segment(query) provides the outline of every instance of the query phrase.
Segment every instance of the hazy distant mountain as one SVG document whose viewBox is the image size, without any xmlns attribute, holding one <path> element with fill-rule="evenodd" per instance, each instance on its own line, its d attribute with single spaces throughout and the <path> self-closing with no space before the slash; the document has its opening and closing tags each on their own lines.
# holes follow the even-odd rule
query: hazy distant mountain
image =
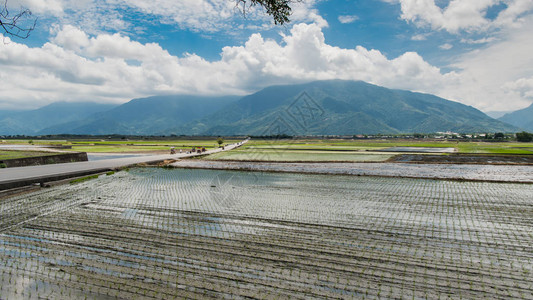
<svg viewBox="0 0 533 300">
<path fill-rule="evenodd" d="M 58 102 L 40 108 L 35 110 L 23 111 L 8 111 L 0 112 L 0 135 L 34 135 L 44 128 L 67 122 L 86 118 L 95 113 L 109 110 L 117 105 L 92 103 L 76 103 Z"/>
<path fill-rule="evenodd" d="M 509 113 L 498 119 L 504 122 L 511 124 L 529 131 L 533 133 L 533 103 L 532 105 L 524 109 Z"/>
<path fill-rule="evenodd" d="M 148 135 L 167 134 L 169 128 L 174 128 L 181 125 L 206 116 L 237 100 L 239 97 L 235 96 L 219 97 L 204 97 L 181 95 L 174 95 L 172 96 L 157 96 L 145 98 L 135 99 L 107 111 L 101 113 L 95 114 L 88 118 L 58 125 L 43 129 L 39 134 L 114 134 L 137 135 Z"/>
<path fill-rule="evenodd" d="M 4 118 L 12 116 L 21 112 L 23 111 L 19 110 L 0 110 L 0 120 L 2 120 Z"/>
<path fill-rule="evenodd" d="M 358 81 L 330 80 L 332 81 L 318 81 L 305 84 L 268 87 L 254 94 L 244 97 L 235 103 L 205 118 L 174 129 L 173 133 L 186 134 L 233 135 L 238 134 L 263 135 L 280 133 L 310 135 L 346 135 L 359 134 L 432 132 L 443 131 L 466 132 L 514 132 L 519 129 L 491 118 L 475 108 L 431 95 L 400 90 L 393 90 Z"/>
<path fill-rule="evenodd" d="M 519 128 L 491 118 L 475 108 L 431 95 L 399 90 L 393 90 L 358 81 L 329 80 L 296 85 L 272 86 L 247 96 L 207 97 L 181 95 L 159 96 L 137 99 L 118 106 L 89 103 L 57 103 L 32 111 L 14 113 L 0 118 L 0 134 L 6 135 L 23 134 L 72 134 L 177 135 L 271 135 L 279 134 L 300 135 L 341 135 L 391 133 L 423 133 L 443 131 L 466 132 L 517 132 Z"/>
<path fill-rule="evenodd" d="M 488 112 L 483 112 L 490 117 L 495 119 L 499 119 L 500 118 L 506 114 L 513 112 L 514 111 L 486 111 Z"/>
</svg>

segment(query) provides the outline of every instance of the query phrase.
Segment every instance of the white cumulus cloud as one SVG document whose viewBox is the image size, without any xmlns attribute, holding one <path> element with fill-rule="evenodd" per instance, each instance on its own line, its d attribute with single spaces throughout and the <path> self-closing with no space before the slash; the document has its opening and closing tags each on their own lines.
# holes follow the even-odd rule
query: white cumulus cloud
<svg viewBox="0 0 533 300">
<path fill-rule="evenodd" d="M 308 0 L 300 2 L 294 2 L 291 7 L 292 9 L 291 21 L 295 23 L 305 22 L 308 23 L 310 22 L 315 24 L 322 28 L 323 27 L 328 27 L 329 25 L 325 19 L 320 15 L 319 11 L 315 7 L 316 3 L 320 0 Z"/>
<path fill-rule="evenodd" d="M 342 15 L 338 17 L 339 22 L 344 23 L 342 24 L 347 24 L 352 23 L 358 20 L 359 18 L 358 16 L 354 15 Z"/>
<path fill-rule="evenodd" d="M 412 35 L 411 40 L 416 41 L 422 41 L 427 40 L 427 36 L 429 35 L 426 34 L 417 34 L 413 36 Z"/>
<path fill-rule="evenodd" d="M 297 24 L 278 42 L 265 38 L 259 34 L 252 34 L 243 46 L 223 47 L 219 60 L 209 61 L 195 54 L 176 56 L 171 54 L 157 43 L 142 43 L 120 34 L 89 34 L 74 26 L 64 26 L 55 30 L 53 38 L 41 47 L 31 47 L 11 41 L 0 45 L 0 81 L 1 107 L 37 107 L 56 101 L 93 101 L 121 103 L 136 97 L 164 94 L 243 95 L 273 84 L 286 84 L 328 79 L 361 80 L 391 88 L 405 89 L 430 93 L 487 110 L 505 110 L 523 108 L 531 103 L 533 68 L 533 38 L 529 31 L 533 22 L 531 18 L 526 20 L 523 27 L 503 32 L 493 44 L 461 56 L 451 65 L 456 71 L 445 72 L 427 62 L 417 52 L 406 52 L 396 57 L 388 57 L 380 51 L 359 46 L 349 49 L 332 46 L 326 43 L 321 24 Z"/>
<path fill-rule="evenodd" d="M 475 50 L 460 56 L 451 66 L 460 69 L 461 79 L 461 84 L 455 87 L 450 86 L 446 95 L 453 97 L 460 97 L 467 103 L 486 110 L 509 110 L 522 108 L 531 104 L 531 99 L 526 98 L 529 94 L 526 88 L 529 78 L 533 77 L 533 36 L 530 29 L 533 28 L 533 16 L 524 19 L 524 25 L 520 28 L 508 28 L 501 33 L 496 41 L 486 47 Z"/>
<path fill-rule="evenodd" d="M 379 51 L 359 46 L 353 49 L 344 49 L 327 45 L 319 24 L 296 24 L 281 43 L 266 39 L 259 34 L 253 34 L 243 46 L 222 48 L 220 60 L 210 62 L 195 54 L 188 54 L 181 57 L 173 56 L 156 43 L 141 43 L 119 34 L 101 34 L 92 36 L 73 26 L 63 26 L 50 41 L 41 47 L 32 48 L 12 41 L 0 47 L 0 75 L 3 81 L 0 91 L 4 106 L 15 103 L 21 106 L 39 106 L 55 101 L 100 101 L 123 102 L 135 97 L 173 93 L 202 94 L 244 94 L 272 84 L 292 83 L 323 79 L 339 79 L 362 80 L 390 87 L 436 92 L 441 85 L 454 77 L 454 73 L 442 74 L 439 69 L 429 64 L 417 53 L 409 52 L 391 59 Z"/>
<path fill-rule="evenodd" d="M 518 95 L 521 97 L 533 100 L 533 76 L 526 78 L 521 78 L 512 82 L 508 82 L 503 86 L 505 90 L 506 91 L 511 94 Z"/>
<path fill-rule="evenodd" d="M 443 8 L 439 7 L 434 0 L 382 0 L 389 3 L 399 3 L 401 6 L 401 18 L 416 25 L 421 27 L 428 26 L 435 30 L 444 30 L 454 34 L 460 31 L 474 32 L 479 31 L 486 31 L 490 29 L 515 26 L 523 22 L 523 18 L 524 14 L 533 11 L 533 1 L 529 0 L 454 0 L 448 1 L 447 5 Z M 486 17 L 487 10 L 492 7 L 502 3 L 507 6 L 498 14 L 497 19 L 491 20 Z"/>
<path fill-rule="evenodd" d="M 453 45 L 448 43 L 447 43 L 440 45 L 439 48 L 445 50 L 449 50 L 453 48 Z"/>
<path fill-rule="evenodd" d="M 464 39 L 466 38 L 461 39 L 462 44 L 463 43 L 470 44 L 484 44 L 493 42 L 497 40 L 497 38 L 495 37 L 483 37 L 485 38 L 475 39 Z"/>
</svg>

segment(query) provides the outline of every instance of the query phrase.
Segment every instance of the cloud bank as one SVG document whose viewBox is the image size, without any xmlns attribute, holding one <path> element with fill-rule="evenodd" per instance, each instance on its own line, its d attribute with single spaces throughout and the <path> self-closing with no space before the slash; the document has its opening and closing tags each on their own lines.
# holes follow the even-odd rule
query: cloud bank
<svg viewBox="0 0 533 300">
<path fill-rule="evenodd" d="M 453 0 L 444 8 L 438 8 L 433 0 L 419 0 L 414 2 L 424 4 L 432 13 L 423 18 L 424 11 L 416 11 L 411 0 L 386 0 L 402 4 L 402 17 L 413 22 L 434 26 L 439 30 L 474 30 L 484 24 L 506 23 L 497 36 L 478 39 L 463 39 L 465 44 L 480 44 L 484 46 L 455 58 L 445 70 L 430 64 L 418 53 L 410 51 L 391 58 L 380 51 L 359 46 L 352 48 L 335 47 L 326 42 L 323 31 L 328 25 L 315 8 L 315 1 L 307 1 L 294 8 L 293 21 L 308 22 L 294 25 L 289 32 L 282 33 L 280 42 L 265 38 L 260 34 L 252 34 L 242 46 L 223 47 L 219 60 L 209 61 L 195 54 L 173 55 L 157 43 L 142 43 L 122 33 L 112 34 L 74 25 L 58 25 L 52 28 L 50 40 L 41 47 L 32 47 L 4 38 L 7 42 L 0 46 L 0 95 L 0 108 L 36 108 L 55 101 L 92 101 L 121 103 L 136 97 L 166 94 L 226 95 L 251 93 L 272 84 L 285 84 L 327 79 L 361 80 L 391 88 L 406 89 L 434 94 L 485 110 L 506 110 L 522 108 L 531 103 L 533 92 L 533 37 L 529 32 L 533 25 L 533 17 L 522 14 L 530 8 L 529 2 L 508 1 L 506 8 L 490 21 L 484 15 L 487 8 L 502 1 L 471 1 L 469 5 Z M 62 16 L 76 7 L 108 11 L 121 6 L 134 7 L 144 13 L 156 15 L 187 28 L 210 31 L 210 25 L 215 29 L 234 14 L 233 1 L 194 0 L 194 11 L 180 11 L 185 2 L 165 0 L 156 0 L 156 6 L 147 6 L 145 2 L 134 0 L 116 0 L 105 2 L 93 0 L 74 1 L 60 0 L 24 0 L 32 6 Z M 120 28 L 122 19 L 111 14 L 109 19 Z M 423 42 L 430 34 L 425 32 L 412 38 Z M 453 45 L 445 43 L 439 47 L 452 51 Z M 348 22 L 355 18 L 345 17 L 338 20 Z"/>
<path fill-rule="evenodd" d="M 447 5 L 442 8 L 435 3 L 435 0 L 382 0 L 389 3 L 400 4 L 401 8 L 401 19 L 414 24 L 420 27 L 430 27 L 434 30 L 444 30 L 455 34 L 461 31 L 472 32 L 486 31 L 506 27 L 515 27 L 520 25 L 524 20 L 524 15 L 529 12 L 533 11 L 533 1 L 529 0 L 456 0 L 448 1 Z M 505 7 L 494 17 L 487 16 L 488 10 L 498 5 Z"/>
<path fill-rule="evenodd" d="M 61 28 L 49 42 L 38 48 L 33 48 L 11 41 L 0 47 L 0 63 L 4 66 L 0 71 L 2 101 L 37 106 L 58 100 L 75 101 L 101 101 L 124 102 L 134 97 L 173 93 L 202 94 L 244 94 L 272 84 L 283 84 L 325 79 L 343 79 L 362 80 L 389 87 L 419 90 L 433 89 L 436 83 L 444 83 L 456 77 L 454 73 L 442 74 L 439 69 L 429 64 L 417 53 L 409 52 L 395 58 L 389 59 L 379 51 L 358 46 L 354 49 L 344 49 L 327 45 L 320 25 L 303 23 L 294 26 L 288 35 L 284 35 L 281 43 L 266 39 L 259 34 L 253 34 L 243 46 L 222 48 L 220 61 L 208 61 L 195 54 L 188 54 L 181 57 L 173 56 L 156 43 L 140 43 L 120 34 L 102 34 L 91 36 L 78 28 L 68 25 Z"/>
</svg>

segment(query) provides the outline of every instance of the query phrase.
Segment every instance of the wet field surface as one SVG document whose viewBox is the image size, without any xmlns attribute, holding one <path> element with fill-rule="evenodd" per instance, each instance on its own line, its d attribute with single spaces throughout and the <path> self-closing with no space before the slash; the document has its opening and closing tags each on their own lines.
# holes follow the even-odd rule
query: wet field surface
<svg viewBox="0 0 533 300">
<path fill-rule="evenodd" d="M 533 165 L 533 155 L 508 155 L 466 154 L 442 155 L 414 154 L 401 154 L 393 157 L 389 161 L 408 163 L 447 164 L 473 164 L 496 165 Z"/>
<path fill-rule="evenodd" d="M 414 164 L 404 163 L 314 163 L 310 162 L 302 163 L 249 162 L 215 161 L 197 160 L 182 160 L 171 165 L 178 168 L 198 168 L 228 170 L 240 170 L 301 173 L 340 175 L 377 176 L 417 178 L 459 180 L 485 181 L 500 182 L 514 182 L 533 183 L 533 165 L 490 165 L 468 164 L 424 164 L 418 163 Z"/>
<path fill-rule="evenodd" d="M 383 152 L 405 152 L 424 153 L 453 153 L 457 151 L 455 148 L 447 147 L 392 147 L 384 149 L 376 150 L 374 151 Z"/>
<path fill-rule="evenodd" d="M 0 299 L 171 299 L 176 298 L 343 299 L 348 298 L 461 299 L 533 299 L 533 185 L 524 184 L 371 177 L 292 174 L 208 170 L 139 168 L 75 185 L 65 185 L 0 200 Z"/>
</svg>

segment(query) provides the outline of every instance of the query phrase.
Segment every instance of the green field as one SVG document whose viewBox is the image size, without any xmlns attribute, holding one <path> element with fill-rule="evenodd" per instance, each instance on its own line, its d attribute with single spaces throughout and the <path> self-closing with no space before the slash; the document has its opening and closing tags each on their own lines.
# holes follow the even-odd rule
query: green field
<svg viewBox="0 0 533 300">
<path fill-rule="evenodd" d="M 270 161 L 383 161 L 393 156 L 395 153 L 382 153 L 377 151 L 393 147 L 419 147 L 442 148 L 455 148 L 457 153 L 468 154 L 499 154 L 503 155 L 512 154 L 533 154 L 533 143 L 501 142 L 490 143 L 486 142 L 419 141 L 415 140 L 348 140 L 314 139 L 296 140 L 288 139 L 286 140 L 252 140 L 240 148 L 230 152 L 219 153 L 205 158 L 213 160 L 234 160 L 251 161 L 255 160 Z"/>
<path fill-rule="evenodd" d="M 533 154 L 533 143 L 503 142 L 467 142 L 445 141 L 406 140 L 318 140 L 295 140 L 290 139 L 277 141 L 267 140 L 253 140 L 246 145 L 247 148 L 278 148 L 292 150 L 290 149 L 327 150 L 365 150 L 369 151 L 383 149 L 391 147 L 436 147 L 441 148 L 452 147 L 457 149 L 459 153 L 470 153 L 515 154 Z"/>
<path fill-rule="evenodd" d="M 228 152 L 223 152 L 208 156 L 206 159 L 213 160 L 224 160 L 247 161 L 257 160 L 258 161 L 295 161 L 293 162 L 302 161 L 341 161 L 346 162 L 350 161 L 357 162 L 379 162 L 384 161 L 395 155 L 393 154 L 383 154 L 372 152 L 364 152 L 344 151 L 340 152 L 326 151 L 284 150 L 280 149 L 278 150 L 265 150 L 243 151 L 235 150 Z"/>
<path fill-rule="evenodd" d="M 72 149 L 74 151 L 98 153 L 114 153 L 137 152 L 154 152 L 169 151 L 170 147 L 174 147 L 177 149 L 189 150 L 193 147 L 204 147 L 209 150 L 217 147 L 216 138 L 211 139 L 201 140 L 153 140 L 148 141 L 142 140 L 118 141 L 71 141 Z M 223 144 L 232 144 L 241 140 L 225 140 Z"/>
<path fill-rule="evenodd" d="M 206 159 L 227 160 L 254 160 L 277 161 L 384 161 L 391 157 L 394 153 L 387 153 L 373 152 L 392 147 L 437 147 L 442 148 L 451 147 L 457 149 L 457 153 L 470 154 L 533 154 L 533 143 L 501 142 L 490 143 L 486 142 L 468 142 L 421 140 L 401 140 L 397 139 L 381 140 L 310 139 L 289 139 L 285 140 L 252 140 L 240 148 L 232 151 L 210 156 Z M 73 151 L 99 153 L 167 152 L 172 146 L 178 149 L 188 150 L 194 146 L 199 147 L 204 147 L 209 150 L 217 147 L 216 137 L 202 139 L 184 138 L 186 139 L 134 140 L 31 140 L 34 145 L 58 145 L 71 146 Z M 30 140 L 7 140 L 1 144 L 29 144 Z M 228 144 L 241 141 L 237 139 L 227 139 L 223 143 Z"/>
<path fill-rule="evenodd" d="M 81 152 L 104 153 L 117 153 L 140 152 L 158 152 L 169 151 L 170 147 L 174 147 L 177 149 L 189 150 L 193 147 L 204 147 L 209 150 L 218 147 L 215 136 L 211 139 L 189 139 L 161 140 L 15 140 L 3 141 L 2 144 L 16 144 L 27 145 L 31 143 L 37 145 L 56 145 L 71 146 L 73 151 Z M 232 144 L 241 140 L 229 139 L 224 141 L 224 144 Z"/>
<path fill-rule="evenodd" d="M 8 140 L 1 140 L 0 144 L 7 145 L 14 145 L 12 144 L 19 145 L 27 145 L 31 144 L 40 145 L 58 145 L 67 143 L 67 140 L 44 140 L 24 139 L 10 139 Z"/>
<path fill-rule="evenodd" d="M 145 152 L 168 151 L 171 146 L 159 145 L 100 145 L 86 144 L 88 145 L 73 145 L 72 150 L 80 152 L 101 153 L 116 153 L 139 152 Z"/>
<path fill-rule="evenodd" d="M 15 150 L 0 150 L 0 160 L 18 159 L 23 158 L 32 157 L 45 156 L 54 155 L 58 153 L 44 152 L 37 151 Z"/>
</svg>

